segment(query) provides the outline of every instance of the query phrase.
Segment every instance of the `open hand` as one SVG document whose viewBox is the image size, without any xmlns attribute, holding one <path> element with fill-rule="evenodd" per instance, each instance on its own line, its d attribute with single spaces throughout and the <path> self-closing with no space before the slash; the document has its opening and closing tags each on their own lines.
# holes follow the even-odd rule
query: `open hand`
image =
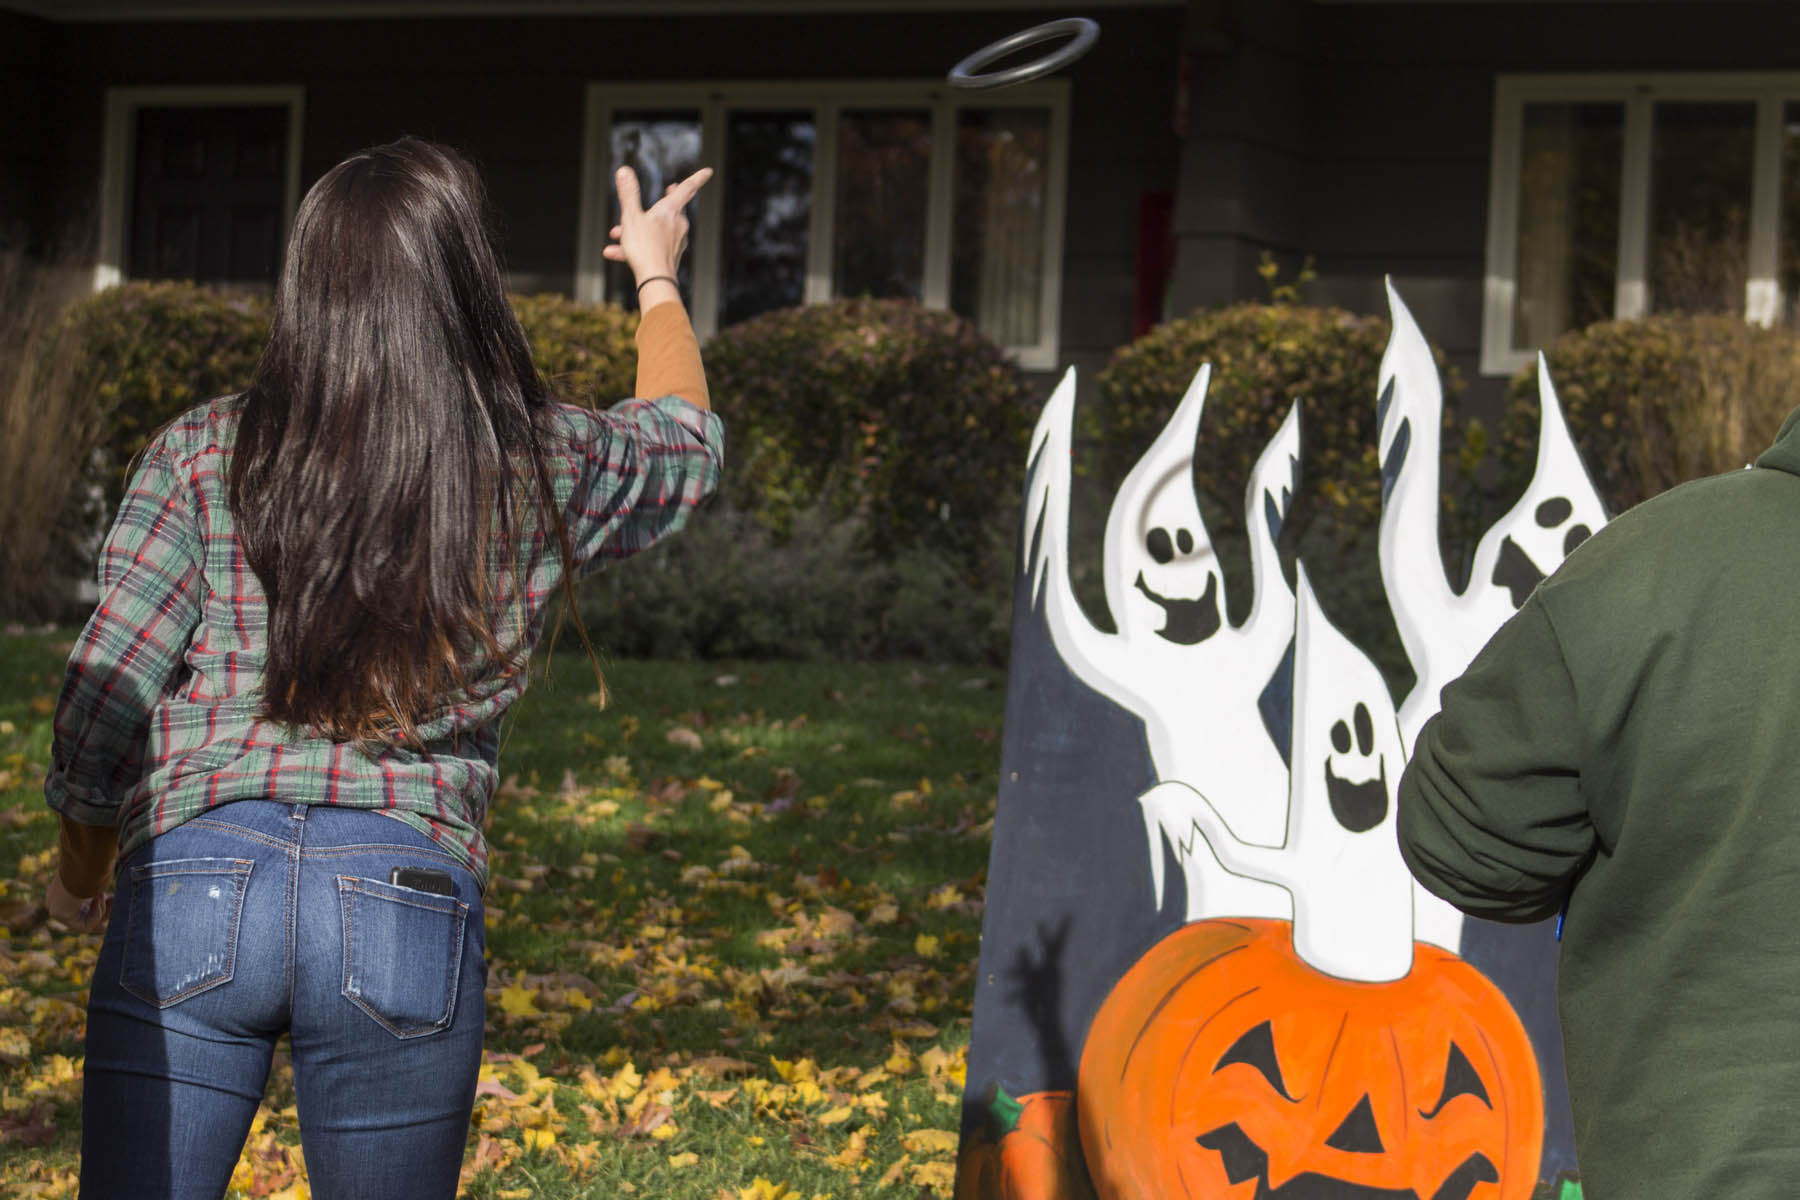
<svg viewBox="0 0 1800 1200">
<path fill-rule="evenodd" d="M 657 276 L 673 276 L 687 243 L 689 224 L 685 212 L 686 206 L 712 175 L 712 168 L 702 168 L 678 183 L 672 184 L 648 210 L 643 208 L 639 181 L 634 170 L 627 165 L 618 169 L 615 178 L 620 204 L 620 222 L 609 231 L 611 240 L 602 252 L 606 259 L 627 264 L 639 283 Z"/>
</svg>

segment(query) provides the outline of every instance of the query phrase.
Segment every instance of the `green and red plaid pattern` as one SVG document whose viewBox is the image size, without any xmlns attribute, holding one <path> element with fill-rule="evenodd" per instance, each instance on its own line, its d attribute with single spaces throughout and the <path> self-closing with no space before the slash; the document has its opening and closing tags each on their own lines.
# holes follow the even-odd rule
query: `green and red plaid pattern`
<svg viewBox="0 0 1800 1200">
<path fill-rule="evenodd" d="M 227 499 L 227 468 L 236 421 L 233 397 L 191 409 L 148 446 L 100 554 L 98 606 L 74 646 L 56 712 L 52 769 L 45 784 L 49 806 L 77 823 L 118 827 L 121 859 L 149 840 L 212 807 L 241 799 L 271 799 L 383 810 L 430 835 L 487 881 L 487 849 L 481 826 L 497 781 L 498 719 L 526 688 L 528 671 L 491 668 L 419 727 L 428 753 L 392 747 L 375 754 L 259 719 L 267 626 L 267 597 L 238 544 Z M 559 435 L 547 449 L 553 490 L 567 522 L 575 561 L 584 572 L 639 551 L 677 529 L 717 483 L 722 462 L 722 425 L 716 416 L 677 397 L 626 401 L 602 413 L 559 405 Z M 511 571 L 497 588 L 508 617 L 499 631 L 502 643 L 535 643 L 544 626 L 546 602 L 564 573 L 551 536 L 531 534 L 523 603 L 511 603 Z"/>
</svg>

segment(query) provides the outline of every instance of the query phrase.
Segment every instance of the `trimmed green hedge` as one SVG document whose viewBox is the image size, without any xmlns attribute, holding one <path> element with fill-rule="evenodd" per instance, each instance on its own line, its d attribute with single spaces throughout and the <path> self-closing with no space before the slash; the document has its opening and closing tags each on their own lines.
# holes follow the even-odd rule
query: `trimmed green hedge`
<svg viewBox="0 0 1800 1200">
<path fill-rule="evenodd" d="M 961 317 L 898 300 L 848 300 L 767 313 L 721 332 L 706 347 L 707 368 L 715 401 L 731 418 L 733 432 L 725 496 L 733 509 L 756 513 L 780 536 L 792 531 L 797 513 L 818 507 L 859 522 L 862 546 L 884 556 L 915 546 L 939 547 L 971 563 L 985 552 L 993 525 L 1010 523 L 1018 504 L 1034 407 L 1023 372 L 991 341 Z"/>
<path fill-rule="evenodd" d="M 635 338 L 639 317 L 616 306 L 579 303 L 557 294 L 514 295 L 509 298 L 526 334 L 536 366 L 561 399 L 590 407 L 605 407 L 635 393 L 637 359 Z"/>
<path fill-rule="evenodd" d="M 121 498 L 129 464 L 151 435 L 184 410 L 211 397 L 241 390 L 249 382 L 268 335 L 268 304 L 264 298 L 221 293 L 184 282 L 144 282 L 106 289 L 74 304 L 52 335 L 52 353 L 74 365 L 69 382 L 71 405 L 99 415 L 102 434 L 96 450 L 98 477 L 109 511 Z"/>
<path fill-rule="evenodd" d="M 614 651 L 681 655 L 912 655 L 990 662 L 1004 654 L 1010 599 L 1010 552 L 1032 411 L 1023 375 L 998 348 L 958 317 L 898 302 L 847 302 L 765 315 L 716 337 L 706 349 L 709 383 L 729 426 L 725 501 L 670 546 L 612 569 L 586 588 L 583 610 Z M 90 484 L 115 506 L 133 457 L 158 428 L 193 404 L 246 387 L 268 335 L 268 302 L 180 283 L 132 283 L 86 297 L 68 312 L 47 340 L 61 360 L 74 363 L 62 399 L 84 414 L 95 441 L 71 460 L 91 462 Z M 634 392 L 637 315 L 554 296 L 512 297 L 538 366 L 561 397 L 600 407 Z M 91 574 L 91 563 L 71 563 L 74 575 Z"/>
</svg>

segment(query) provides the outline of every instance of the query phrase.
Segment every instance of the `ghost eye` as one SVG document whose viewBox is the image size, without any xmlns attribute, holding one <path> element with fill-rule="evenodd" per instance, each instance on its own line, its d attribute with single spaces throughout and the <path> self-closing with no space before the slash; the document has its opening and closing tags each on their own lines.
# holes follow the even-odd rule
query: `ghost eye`
<svg viewBox="0 0 1800 1200">
<path fill-rule="evenodd" d="M 1186 529 L 1180 529 L 1176 536 L 1177 549 L 1184 555 L 1192 552 L 1194 545 L 1194 539 L 1192 533 Z"/>
<path fill-rule="evenodd" d="M 1373 747 L 1374 730 L 1371 714 L 1365 704 L 1358 702 L 1353 713 L 1358 745 L 1363 755 L 1368 755 Z"/>
<path fill-rule="evenodd" d="M 1215 1068 L 1215 1073 L 1234 1063 L 1243 1063 L 1257 1070 L 1277 1093 L 1290 1101 L 1294 1099 L 1287 1090 L 1275 1052 L 1270 1022 L 1264 1021 L 1243 1034 L 1223 1054 Z"/>
<path fill-rule="evenodd" d="M 1152 558 L 1159 564 L 1166 564 L 1174 558 L 1175 550 L 1171 537 L 1165 529 L 1158 527 L 1150 531 L 1146 538 L 1146 547 Z"/>
<path fill-rule="evenodd" d="M 1538 506 L 1534 515 L 1537 522 L 1541 527 L 1548 529 L 1561 524 L 1569 518 L 1573 510 L 1571 501 L 1560 496 L 1545 501 Z"/>
<path fill-rule="evenodd" d="M 1459 1046 L 1451 1042 L 1442 1090 L 1436 1105 L 1428 1112 L 1421 1110 L 1421 1115 L 1427 1119 L 1434 1118 L 1453 1099 L 1462 1095 L 1473 1095 L 1491 1110 L 1492 1102 L 1476 1070 Z"/>
</svg>

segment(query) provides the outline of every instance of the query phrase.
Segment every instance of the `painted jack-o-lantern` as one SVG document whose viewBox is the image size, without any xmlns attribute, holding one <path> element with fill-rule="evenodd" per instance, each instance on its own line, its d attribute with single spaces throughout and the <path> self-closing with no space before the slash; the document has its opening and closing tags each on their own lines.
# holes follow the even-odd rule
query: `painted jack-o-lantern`
<svg viewBox="0 0 1800 1200">
<path fill-rule="evenodd" d="M 1033 1092 L 1014 1098 L 996 1086 L 980 1126 L 965 1138 L 959 1157 L 954 1194 L 958 1200 L 1095 1200 L 1082 1165 L 1072 1095 L 1066 1091 Z"/>
<path fill-rule="evenodd" d="M 1543 1127 L 1542 1087 L 1530 1041 L 1505 997 L 1475 969 L 1447 951 L 1418 942 L 1412 970 L 1402 979 L 1379 983 L 1345 980 L 1319 973 L 1294 955 L 1287 921 L 1246 919 L 1196 922 L 1180 928 L 1146 953 L 1115 986 L 1090 1026 L 1079 1069 L 1079 1131 L 1091 1177 L 1102 1199 L 1334 1197 L 1435 1200 L 1514 1200 L 1530 1196 L 1535 1184 Z"/>
</svg>

